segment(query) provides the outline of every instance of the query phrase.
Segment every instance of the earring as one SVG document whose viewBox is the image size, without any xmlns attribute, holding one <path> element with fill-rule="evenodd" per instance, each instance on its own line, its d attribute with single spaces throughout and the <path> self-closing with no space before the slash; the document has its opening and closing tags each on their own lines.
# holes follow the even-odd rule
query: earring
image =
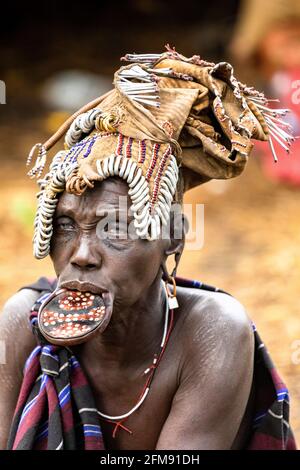
<svg viewBox="0 0 300 470">
<path fill-rule="evenodd" d="M 163 277 L 165 284 L 166 292 L 167 292 L 169 308 L 171 309 L 175 309 L 179 307 L 178 301 L 176 295 L 176 281 L 175 279 L 177 270 L 177 266 L 179 262 L 180 257 L 180 253 L 176 253 L 175 256 L 175 266 L 173 270 L 172 269 L 172 274 L 170 275 L 167 270 L 165 261 L 163 261 L 161 265 L 163 272 Z M 173 293 L 171 293 L 168 284 L 168 282 L 173 284 Z"/>
<path fill-rule="evenodd" d="M 171 309 L 175 309 L 179 307 L 178 301 L 176 295 L 176 282 L 174 277 L 172 276 L 169 277 L 171 278 L 173 285 L 173 293 L 170 292 L 168 284 L 168 281 L 165 281 L 166 291 L 167 291 L 169 308 Z"/>
</svg>

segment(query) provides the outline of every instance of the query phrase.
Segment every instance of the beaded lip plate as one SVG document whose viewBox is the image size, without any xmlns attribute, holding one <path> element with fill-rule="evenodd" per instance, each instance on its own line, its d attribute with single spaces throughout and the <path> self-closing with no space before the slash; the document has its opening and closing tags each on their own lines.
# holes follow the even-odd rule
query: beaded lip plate
<svg viewBox="0 0 300 470">
<path fill-rule="evenodd" d="M 232 66 L 224 61 L 216 64 L 205 61 L 198 56 L 187 58 L 167 46 L 167 52 L 160 54 L 127 54 L 124 59 L 130 64 L 120 68 L 114 75 L 114 89 L 86 105 L 69 118 L 47 142 L 35 144 L 27 160 L 28 165 L 37 150 L 37 158 L 28 176 L 40 178 L 38 182 L 40 187 L 33 240 L 35 257 L 41 259 L 49 254 L 53 228 L 52 223 L 59 195 L 63 190 L 80 196 L 87 188 L 92 188 L 95 181 L 102 181 L 111 176 L 118 176 L 128 183 L 135 229 L 138 237 L 153 240 L 159 237 L 163 226 L 168 223 L 172 202 L 177 199 L 181 202 L 182 193 L 194 186 L 213 179 L 227 179 L 237 176 L 243 171 L 253 146 L 252 139 L 264 140 L 269 143 L 275 160 L 277 160 L 273 142 L 277 141 L 287 153 L 292 142 L 291 127 L 282 118 L 288 110 L 270 107 L 271 99 L 267 99 L 264 94 L 240 82 L 234 77 Z M 47 152 L 64 134 L 66 146 L 54 156 L 47 174 L 41 178 L 47 160 Z"/>
<path fill-rule="evenodd" d="M 106 309 L 104 302 L 101 296 L 88 292 L 83 292 L 70 290 L 63 288 L 59 288 L 50 295 L 40 307 L 38 314 L 38 322 L 39 328 L 42 334 L 50 343 L 60 345 L 71 344 L 69 345 L 79 344 L 85 341 L 87 337 L 91 337 L 97 332 L 103 332 L 106 328 L 110 320 L 112 312 L 110 309 Z"/>
</svg>

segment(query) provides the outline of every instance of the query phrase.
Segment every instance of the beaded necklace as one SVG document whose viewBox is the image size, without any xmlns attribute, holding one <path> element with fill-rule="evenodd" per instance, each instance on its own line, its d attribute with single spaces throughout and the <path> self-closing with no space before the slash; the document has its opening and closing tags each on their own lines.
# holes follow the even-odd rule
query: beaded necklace
<svg viewBox="0 0 300 470">
<path fill-rule="evenodd" d="M 165 318 L 163 335 L 159 353 L 157 355 L 155 352 L 152 363 L 149 367 L 145 369 L 143 375 L 150 373 L 143 388 L 135 406 L 131 410 L 124 414 L 117 416 L 111 416 L 103 413 L 97 410 L 98 415 L 103 419 L 111 423 L 116 424 L 112 433 L 112 437 L 115 438 L 117 430 L 121 428 L 128 432 L 130 435 L 133 432 L 130 429 L 123 425 L 123 422 L 139 408 L 145 400 L 149 392 L 151 383 L 153 379 L 156 370 L 164 352 L 166 348 L 170 335 L 173 326 L 174 318 L 174 313 L 173 309 L 169 310 L 168 293 L 166 287 L 163 281 L 162 282 L 166 297 Z M 170 311 L 170 322 L 168 327 L 169 313 Z"/>
</svg>

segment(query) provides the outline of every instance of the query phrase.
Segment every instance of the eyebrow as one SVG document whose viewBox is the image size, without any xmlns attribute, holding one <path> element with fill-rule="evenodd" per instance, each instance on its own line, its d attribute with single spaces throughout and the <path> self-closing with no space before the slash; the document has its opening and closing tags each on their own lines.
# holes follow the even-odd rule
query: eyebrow
<svg viewBox="0 0 300 470">
<path fill-rule="evenodd" d="M 95 216 L 100 219 L 101 218 L 105 217 L 110 214 L 116 214 L 117 218 L 124 218 L 124 214 L 127 212 L 127 220 L 131 221 L 133 219 L 133 215 L 131 215 L 125 209 L 120 209 L 117 207 L 110 207 L 106 208 L 104 207 L 96 210 Z M 55 218 L 64 217 L 62 216 L 70 217 L 74 219 L 76 219 L 77 211 L 71 208 L 66 208 L 64 207 L 60 208 L 58 207 L 55 214 Z"/>
<path fill-rule="evenodd" d="M 133 215 L 128 214 L 128 210 L 116 208 L 108 208 L 110 209 L 102 208 L 104 209 L 100 209 L 96 210 L 96 217 L 100 217 L 104 217 L 111 214 L 115 214 L 117 219 L 121 219 L 121 217 L 124 221 L 127 215 L 127 221 L 131 221 L 133 219 Z M 99 213 L 101 213 L 101 216 L 100 215 Z"/>
</svg>

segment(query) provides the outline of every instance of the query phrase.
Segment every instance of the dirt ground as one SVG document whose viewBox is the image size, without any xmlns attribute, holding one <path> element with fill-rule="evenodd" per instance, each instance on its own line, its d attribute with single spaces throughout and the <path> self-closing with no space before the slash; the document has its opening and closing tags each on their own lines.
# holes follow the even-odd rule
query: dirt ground
<svg viewBox="0 0 300 470">
<path fill-rule="evenodd" d="M 300 444 L 300 419 L 299 415 L 300 399 L 299 379 L 300 375 L 300 357 L 296 348 L 300 349 L 300 323 L 298 314 L 300 310 L 299 284 L 300 272 L 300 220 L 299 216 L 300 190 L 282 186 L 267 181 L 262 174 L 257 160 L 254 156 L 244 174 L 235 180 L 225 182 L 212 182 L 190 192 L 186 198 L 186 202 L 202 202 L 205 206 L 205 239 L 203 248 L 198 251 L 185 251 L 178 274 L 187 277 L 199 279 L 227 290 L 242 302 L 256 325 L 291 393 L 291 422 Z M 33 259 L 31 242 L 32 232 L 31 226 L 35 205 L 35 184 L 25 177 L 25 166 L 18 161 L 7 162 L 0 169 L 1 186 L 0 233 L 0 300 L 1 304 L 22 285 L 32 282 L 41 275 L 51 275 L 53 271 L 49 259 L 38 261 Z"/>
</svg>

